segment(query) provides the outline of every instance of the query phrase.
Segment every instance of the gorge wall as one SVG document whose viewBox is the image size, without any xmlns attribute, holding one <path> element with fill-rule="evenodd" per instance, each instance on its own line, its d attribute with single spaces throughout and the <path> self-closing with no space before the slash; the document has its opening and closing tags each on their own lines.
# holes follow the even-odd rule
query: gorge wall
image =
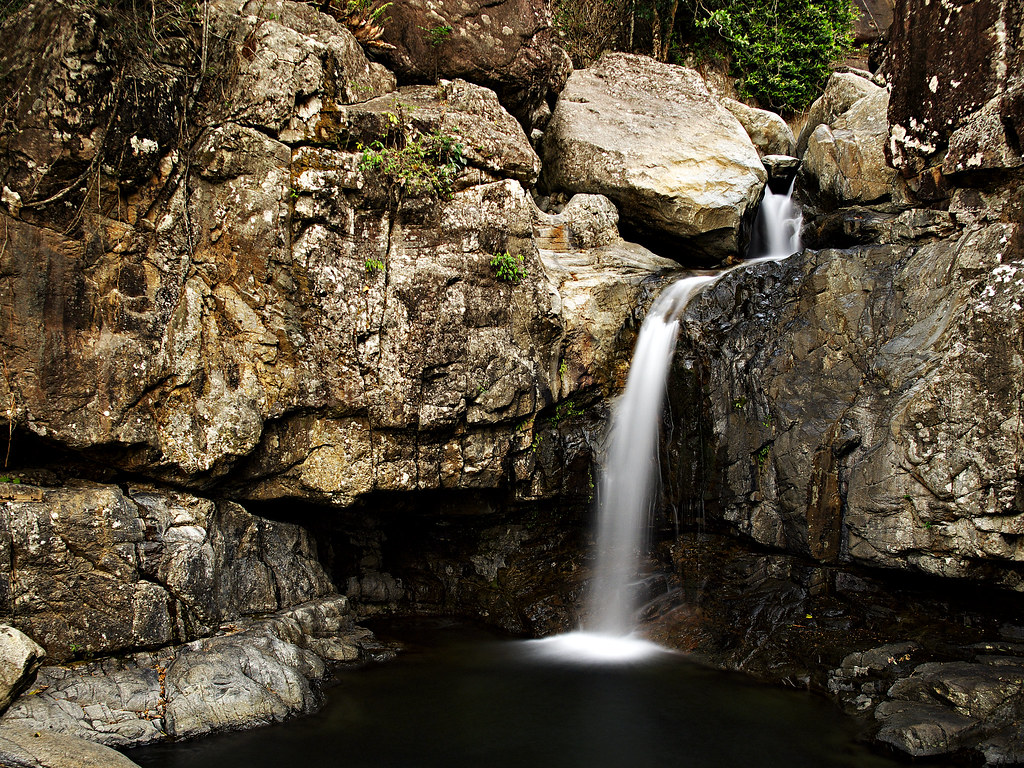
<svg viewBox="0 0 1024 768">
<path fill-rule="evenodd" d="M 208 19 L 180 18 L 139 50 L 138 26 L 84 3 L 30 3 L 1 27 L 18 45 L 1 52 L 0 404 L 3 408 L 0 614 L 42 648 L 25 652 L 25 668 L 49 664 L 3 718 L 4 727 L 47 727 L 117 746 L 270 722 L 312 708 L 330 664 L 387 655 L 356 620 L 392 611 L 469 613 L 516 632 L 542 635 L 572 626 L 587 573 L 586 530 L 608 405 L 622 387 L 638 319 L 662 285 L 682 268 L 734 262 L 745 248 L 754 211 L 780 155 L 801 154 L 806 252 L 729 274 L 689 306 L 676 359 L 667 429 L 663 527 L 724 531 L 773 550 L 808 595 L 840 594 L 857 566 L 967 581 L 996 597 L 1022 591 L 1022 381 L 1021 14 L 1010 0 L 958 4 L 900 0 L 882 78 L 836 73 L 797 137 L 778 116 L 717 96 L 694 71 L 629 54 L 609 54 L 577 73 L 554 42 L 543 2 L 401 4 L 370 58 L 345 24 L 307 3 L 210 1 Z M 980 748 L 995 761 L 1015 755 L 1020 735 L 1006 731 L 1020 688 L 1002 679 L 1003 708 L 956 710 L 965 720 L 943 749 Z M 844 657 L 901 638 L 891 626 L 837 639 L 815 683 L 851 701 L 866 692 Z M 905 718 L 888 741 L 914 754 L 908 701 L 938 706 L 916 681 L 900 696 L 872 696 L 867 709 Z M 662 558 L 683 584 L 693 582 L 688 538 L 670 534 Z M 693 616 L 666 609 L 656 624 L 666 643 L 687 644 Z M 692 646 L 741 669 L 740 651 L 707 631 Z M 801 598 L 788 602 L 756 644 L 806 608 Z M 220 674 L 251 695 L 233 698 L 202 684 Z M 451 38 L 433 46 L 423 29 L 450 23 Z M 620 221 L 662 255 L 622 239 Z"/>
</svg>

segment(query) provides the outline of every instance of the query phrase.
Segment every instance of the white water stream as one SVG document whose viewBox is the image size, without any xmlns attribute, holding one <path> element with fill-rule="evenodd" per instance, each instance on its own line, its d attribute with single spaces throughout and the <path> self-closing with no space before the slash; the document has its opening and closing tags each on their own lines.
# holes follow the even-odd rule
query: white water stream
<svg viewBox="0 0 1024 768">
<path fill-rule="evenodd" d="M 662 290 L 642 323 L 624 391 L 613 410 L 598 498 L 595 576 L 589 588 L 587 618 L 581 631 L 538 641 L 547 652 L 561 657 L 592 661 L 630 660 L 661 651 L 660 647 L 632 635 L 636 625 L 639 563 L 647 544 L 646 537 L 658 479 L 659 455 L 659 429 L 668 372 L 673 356 L 682 315 L 692 298 L 731 271 L 762 262 L 782 260 L 801 250 L 800 236 L 801 212 L 791 199 L 793 184 L 786 193 L 776 194 L 767 188 L 755 222 L 755 258 L 717 274 L 684 277 Z"/>
</svg>

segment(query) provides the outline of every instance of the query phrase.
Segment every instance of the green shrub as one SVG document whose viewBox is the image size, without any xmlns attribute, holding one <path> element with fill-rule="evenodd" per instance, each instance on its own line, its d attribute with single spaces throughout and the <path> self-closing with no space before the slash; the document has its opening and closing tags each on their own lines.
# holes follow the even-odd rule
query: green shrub
<svg viewBox="0 0 1024 768">
<path fill-rule="evenodd" d="M 738 86 L 741 96 L 758 100 L 763 106 L 782 111 L 796 111 L 804 108 L 819 95 L 831 71 L 831 65 L 850 54 L 853 44 L 853 26 L 857 14 L 848 0 L 777 0 L 769 4 L 756 0 L 708 0 L 694 16 L 694 25 L 721 44 L 732 61 L 732 74 L 739 78 Z"/>
<path fill-rule="evenodd" d="M 453 181 L 467 164 L 463 145 L 453 136 L 436 129 L 426 133 L 405 124 L 402 116 L 387 113 L 389 125 L 398 127 L 398 131 L 388 131 L 381 139 L 356 146 L 363 153 L 359 165 L 361 170 L 379 174 L 387 186 L 399 194 L 418 194 L 433 192 L 443 199 L 450 199 L 453 193 Z"/>
<path fill-rule="evenodd" d="M 517 284 L 526 277 L 528 273 L 524 265 L 524 257 L 521 255 L 513 256 L 506 252 L 501 253 L 495 253 L 490 263 L 495 270 L 497 278 L 502 281 Z"/>
<path fill-rule="evenodd" d="M 365 261 L 365 267 L 367 274 L 371 276 L 384 270 L 385 266 L 384 262 L 380 259 L 374 258 L 367 258 Z"/>
</svg>

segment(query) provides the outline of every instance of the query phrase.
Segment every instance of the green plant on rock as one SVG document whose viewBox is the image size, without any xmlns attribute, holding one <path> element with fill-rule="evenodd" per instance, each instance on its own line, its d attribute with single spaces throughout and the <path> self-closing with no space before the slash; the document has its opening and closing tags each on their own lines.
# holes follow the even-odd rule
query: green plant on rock
<svg viewBox="0 0 1024 768">
<path fill-rule="evenodd" d="M 316 5 L 321 11 L 330 15 L 346 26 L 359 43 L 367 47 L 381 49 L 394 49 L 394 46 L 383 41 L 384 28 L 391 20 L 387 13 L 393 3 L 379 0 L 311 0 L 311 4 Z"/>
<path fill-rule="evenodd" d="M 439 24 L 432 27 L 419 27 L 424 33 L 424 40 L 433 48 L 437 48 L 449 39 L 454 32 L 454 28 L 448 24 Z"/>
<path fill-rule="evenodd" d="M 443 199 L 451 199 L 453 192 L 453 182 L 467 164 L 463 145 L 456 136 L 443 132 L 439 127 L 424 132 L 404 120 L 404 109 L 398 114 L 388 112 L 384 114 L 388 126 L 381 138 L 366 144 L 358 143 L 357 148 L 362 154 L 359 165 L 361 171 L 378 174 L 390 190 L 398 196 L 432 193 Z"/>
<path fill-rule="evenodd" d="M 385 268 L 384 262 L 378 258 L 367 258 L 365 261 L 365 265 L 366 273 L 371 276 L 383 271 Z"/>
<path fill-rule="evenodd" d="M 508 251 L 493 254 L 490 264 L 494 269 L 498 279 L 507 283 L 518 284 L 529 274 L 524 265 L 524 257 L 521 255 L 512 256 Z"/>
</svg>

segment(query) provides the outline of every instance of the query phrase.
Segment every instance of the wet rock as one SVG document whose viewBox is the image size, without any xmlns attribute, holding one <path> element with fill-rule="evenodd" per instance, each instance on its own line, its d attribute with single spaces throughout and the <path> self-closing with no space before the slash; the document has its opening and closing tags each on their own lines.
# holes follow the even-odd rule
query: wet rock
<svg viewBox="0 0 1024 768">
<path fill-rule="evenodd" d="M 957 662 L 923 664 L 916 668 L 911 676 L 897 682 L 887 693 L 891 698 L 912 701 L 937 701 L 953 708 L 962 715 L 994 725 L 1004 725 L 1018 720 L 1023 706 L 1021 693 L 1024 686 L 1024 667 L 1005 657 L 997 664 Z"/>
<path fill-rule="evenodd" d="M 755 108 L 733 99 L 723 98 L 721 102 L 739 121 L 747 133 L 762 159 L 770 155 L 792 155 L 795 150 L 795 138 L 789 125 L 777 114 L 766 110 Z"/>
<path fill-rule="evenodd" d="M 44 649 L 20 631 L 3 623 L 0 627 L 0 714 L 31 682 L 35 672 L 41 664 L 45 653 Z"/>
<path fill-rule="evenodd" d="M 137 768 L 136 764 L 117 751 L 81 738 L 55 733 L 45 729 L 34 730 L 20 724 L 3 721 L 0 725 L 0 763 L 11 768 Z"/>
<path fill-rule="evenodd" d="M 646 229 L 685 237 L 718 258 L 739 251 L 743 218 L 759 198 L 766 177 L 756 151 L 739 122 L 710 94 L 697 72 L 629 54 L 606 54 L 590 68 L 574 72 L 559 99 L 544 139 L 545 179 L 549 188 L 581 193 L 603 194 L 616 202 L 623 217 Z M 678 125 L 689 126 L 684 134 L 675 129 Z"/>
<path fill-rule="evenodd" d="M 899 701 L 882 703 L 875 711 L 875 716 L 882 724 L 875 738 L 914 757 L 924 757 L 954 753 L 963 748 L 977 729 L 978 722 L 937 704 Z"/>
<path fill-rule="evenodd" d="M 871 245 L 849 251 L 806 252 L 787 261 L 732 272 L 690 304 L 685 334 L 693 336 L 694 344 L 680 343 L 680 362 L 708 360 L 703 387 L 716 438 L 711 478 L 726 520 L 761 543 L 813 554 L 843 557 L 858 562 L 971 578 L 1020 590 L 1016 564 L 1021 557 L 1013 532 L 1020 521 L 1015 465 L 1016 367 L 1020 358 L 1014 339 L 1022 296 L 1016 278 L 1022 256 L 1018 226 L 1011 222 L 977 223 L 959 232 L 946 212 L 904 213 L 892 220 L 891 245 Z M 986 436 L 979 442 L 953 437 L 967 433 Z M 818 493 L 835 476 L 835 494 Z"/>
<path fill-rule="evenodd" d="M 111 746 L 137 746 L 168 738 L 188 738 L 216 731 L 255 727 L 313 710 L 320 702 L 316 686 L 326 675 L 331 661 L 360 658 L 360 645 L 370 637 L 367 631 L 354 626 L 347 599 L 334 595 L 259 619 L 241 620 L 222 626 L 218 635 L 152 652 L 61 667 L 43 667 L 32 689 L 11 707 L 2 722 L 22 728 L 53 731 Z"/>
<path fill-rule="evenodd" d="M 768 175 L 768 183 L 774 187 L 781 187 L 786 190 L 796 175 L 801 162 L 798 158 L 787 155 L 779 155 L 774 154 L 762 156 L 762 162 Z"/>
</svg>

